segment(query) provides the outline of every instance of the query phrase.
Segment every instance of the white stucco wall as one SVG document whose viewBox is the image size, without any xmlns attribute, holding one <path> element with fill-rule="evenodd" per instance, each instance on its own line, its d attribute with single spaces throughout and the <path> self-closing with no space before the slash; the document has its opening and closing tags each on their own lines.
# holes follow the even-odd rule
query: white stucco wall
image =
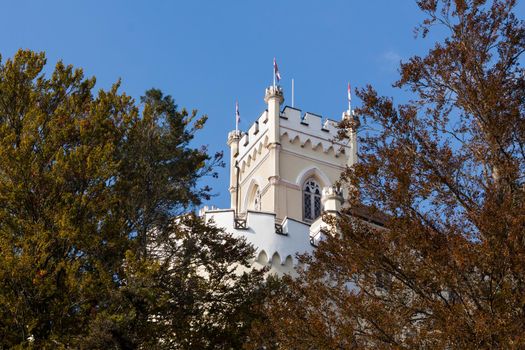
<svg viewBox="0 0 525 350">
<path fill-rule="evenodd" d="M 287 273 L 293 275 L 298 264 L 297 253 L 312 253 L 314 248 L 310 243 L 309 232 L 310 234 L 310 226 L 305 223 L 291 219 L 285 218 L 282 223 L 283 232 L 285 235 L 277 234 L 275 228 L 275 213 L 269 213 L 248 211 L 246 216 L 247 224 L 247 229 L 236 229 L 234 226 L 234 210 L 214 210 L 204 212 L 204 217 L 207 222 L 213 221 L 216 226 L 221 228 L 237 237 L 243 237 L 256 248 L 256 253 L 254 257 L 254 266 L 270 266 L 270 272 L 280 274 Z M 262 258 L 266 255 L 266 259 Z"/>
</svg>

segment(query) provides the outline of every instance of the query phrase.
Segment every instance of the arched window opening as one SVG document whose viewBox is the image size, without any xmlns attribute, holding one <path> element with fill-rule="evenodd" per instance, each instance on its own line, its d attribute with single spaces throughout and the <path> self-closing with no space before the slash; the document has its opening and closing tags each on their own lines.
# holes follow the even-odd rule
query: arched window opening
<svg viewBox="0 0 525 350">
<path fill-rule="evenodd" d="M 321 215 L 321 189 L 319 185 L 315 180 L 311 178 L 306 181 L 303 187 L 303 216 L 305 221 L 313 221 Z"/>
<path fill-rule="evenodd" d="M 257 189 L 255 193 L 254 205 L 254 209 L 257 211 L 261 211 L 261 195 L 259 189 Z"/>
<path fill-rule="evenodd" d="M 259 188 L 259 186 L 255 185 L 251 188 L 251 189 L 249 193 L 247 205 L 247 209 L 250 210 L 261 211 L 261 194 Z"/>
</svg>

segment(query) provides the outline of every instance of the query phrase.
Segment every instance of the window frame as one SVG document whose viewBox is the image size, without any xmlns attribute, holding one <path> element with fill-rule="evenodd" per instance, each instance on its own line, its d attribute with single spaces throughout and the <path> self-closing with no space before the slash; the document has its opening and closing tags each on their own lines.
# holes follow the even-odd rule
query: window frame
<svg viewBox="0 0 525 350">
<path fill-rule="evenodd" d="M 312 222 L 321 216 L 323 210 L 322 205 L 321 198 L 322 188 L 319 181 L 314 177 L 310 177 L 304 181 L 301 192 L 302 196 L 302 211 L 303 221 L 308 222 Z M 308 209 L 309 213 L 306 213 Z"/>
</svg>

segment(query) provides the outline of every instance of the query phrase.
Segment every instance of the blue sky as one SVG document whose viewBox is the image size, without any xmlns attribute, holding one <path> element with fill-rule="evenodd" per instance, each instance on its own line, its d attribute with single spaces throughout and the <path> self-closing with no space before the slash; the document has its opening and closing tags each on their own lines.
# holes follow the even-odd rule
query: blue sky
<svg viewBox="0 0 525 350">
<path fill-rule="evenodd" d="M 223 150 L 228 160 L 227 133 L 234 128 L 235 99 L 239 100 L 242 121 L 240 128 L 246 130 L 265 108 L 264 89 L 272 82 L 272 59 L 277 58 L 285 91 L 285 104 L 291 104 L 291 78 L 295 78 L 295 107 L 337 120 L 346 106 L 346 85 L 349 80 L 354 88 L 371 84 L 382 94 L 403 98 L 403 93 L 392 89 L 391 84 L 396 80 L 398 62 L 415 54 L 424 54 L 433 41 L 414 38 L 413 28 L 423 19 L 413 0 L 263 0 L 228 0 L 160 1 L 115 0 L 67 1 L 18 0 L 4 2 L 0 14 L 0 52 L 4 61 L 22 47 L 46 52 L 50 66 L 60 59 L 83 69 L 87 76 L 97 76 L 98 88 L 107 88 L 118 79 L 122 79 L 122 90 L 137 99 L 147 88 L 156 87 L 173 96 L 180 107 L 194 108 L 209 116 L 208 124 L 196 141 L 196 145 L 208 144 L 211 152 Z M 209 180 L 218 196 L 211 203 L 221 207 L 229 207 L 228 168 L 220 171 L 219 180 Z M 516 9 L 520 18 L 524 18 L 525 8 L 522 0 Z"/>
</svg>

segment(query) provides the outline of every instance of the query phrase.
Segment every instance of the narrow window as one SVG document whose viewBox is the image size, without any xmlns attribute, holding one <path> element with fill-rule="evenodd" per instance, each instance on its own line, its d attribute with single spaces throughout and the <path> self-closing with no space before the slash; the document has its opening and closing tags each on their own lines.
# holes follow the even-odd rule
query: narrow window
<svg viewBox="0 0 525 350">
<path fill-rule="evenodd" d="M 255 193 L 254 205 L 254 209 L 257 211 L 261 211 L 261 195 L 259 190 L 258 187 Z"/>
<path fill-rule="evenodd" d="M 247 206 L 249 207 L 246 209 L 250 210 L 261 211 L 261 194 L 258 186 L 256 185 L 250 190 L 249 194 Z"/>
<path fill-rule="evenodd" d="M 308 179 L 305 183 L 303 187 L 303 216 L 305 221 L 312 221 L 321 215 L 321 192 L 319 184 L 313 179 Z"/>
</svg>

